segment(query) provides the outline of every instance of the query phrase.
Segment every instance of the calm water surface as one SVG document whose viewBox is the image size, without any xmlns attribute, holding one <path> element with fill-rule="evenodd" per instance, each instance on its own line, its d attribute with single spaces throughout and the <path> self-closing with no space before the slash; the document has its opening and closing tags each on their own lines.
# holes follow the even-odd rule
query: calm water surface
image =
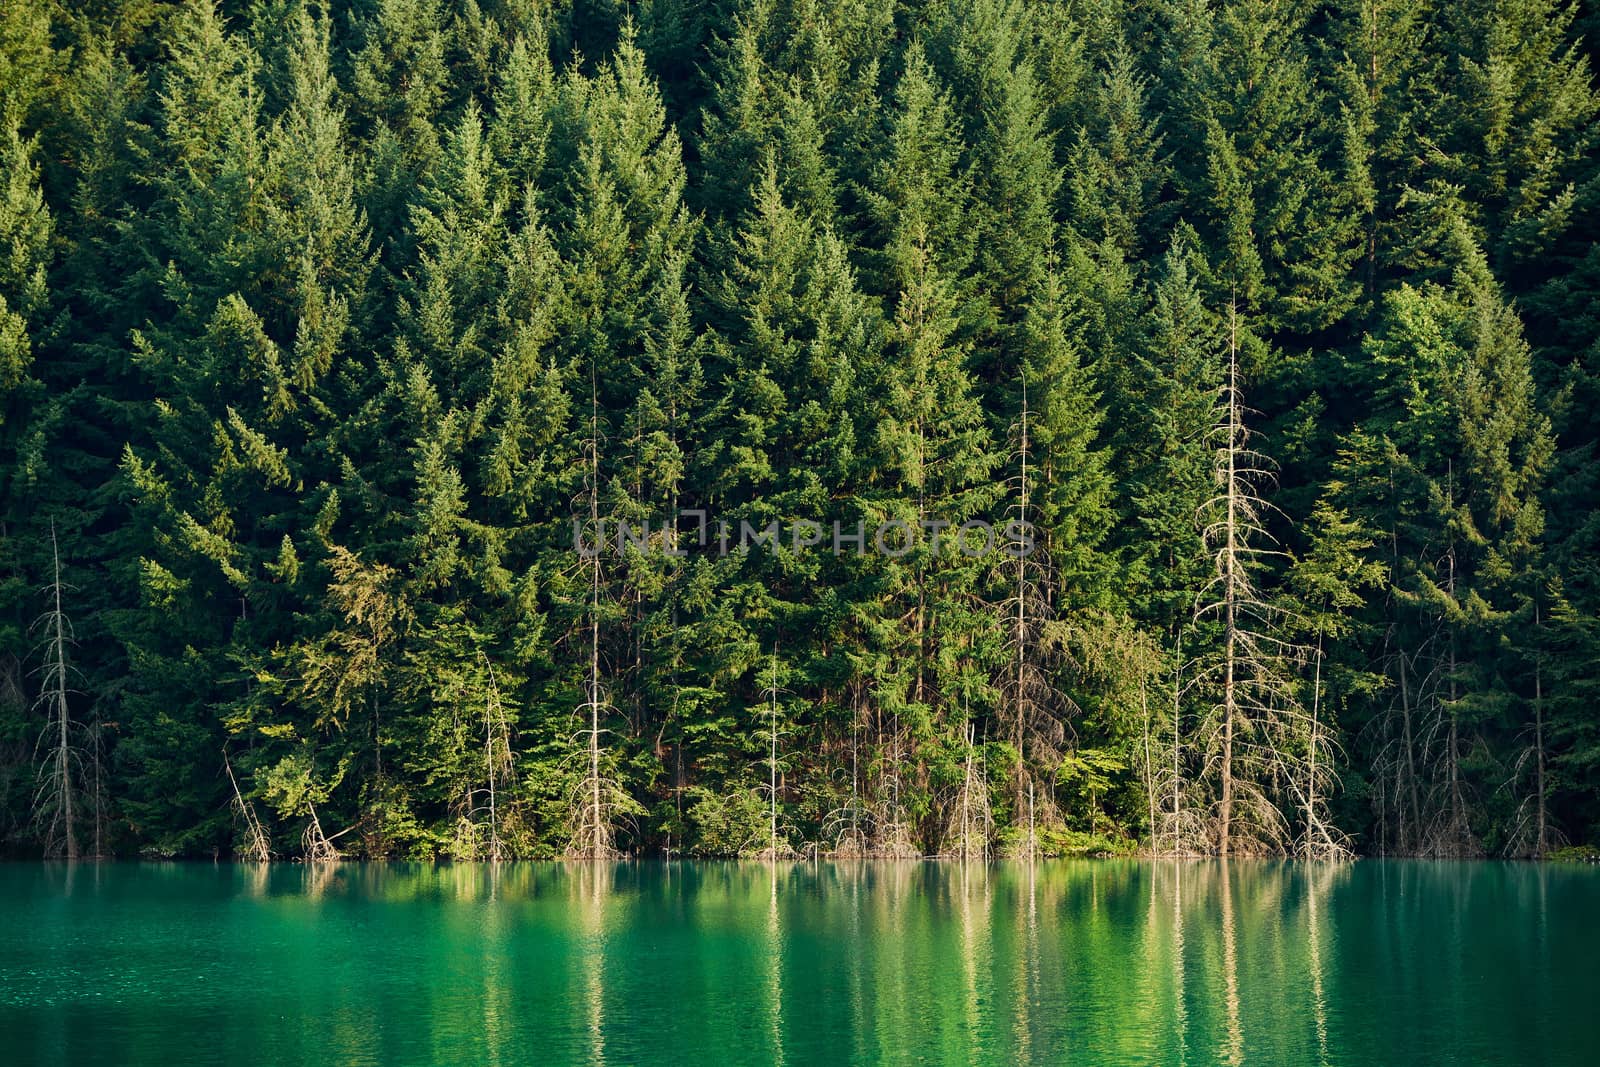
<svg viewBox="0 0 1600 1067">
<path fill-rule="evenodd" d="M 714 864 L 252 867 L 173 864 L 0 865 L 0 1063 L 675 1064 L 991 1063 L 996 1064 L 1600 1064 L 1600 870 L 1525 865 L 1367 861 L 1339 868 L 1287 864 L 1088 861 L 984 868 L 945 864 Z"/>
</svg>

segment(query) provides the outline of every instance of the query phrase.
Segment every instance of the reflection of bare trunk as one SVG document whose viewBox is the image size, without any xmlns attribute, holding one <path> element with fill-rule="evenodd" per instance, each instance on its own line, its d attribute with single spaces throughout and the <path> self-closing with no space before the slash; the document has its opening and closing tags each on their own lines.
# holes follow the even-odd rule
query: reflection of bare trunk
<svg viewBox="0 0 1600 1067">
<path fill-rule="evenodd" d="M 599 861 L 575 866 L 576 888 L 579 898 L 579 916 L 587 950 L 585 954 L 585 1003 L 590 1043 L 589 1062 L 598 1065 L 606 1063 L 604 985 L 606 947 L 605 912 L 609 887 L 610 868 Z"/>
<path fill-rule="evenodd" d="M 1185 994 L 1186 976 L 1184 961 L 1185 955 L 1182 882 L 1184 868 L 1181 863 L 1174 862 L 1170 866 L 1173 877 L 1172 932 L 1173 992 L 1173 1014 L 1179 1062 L 1183 1063 L 1186 1058 L 1187 1003 Z"/>
<path fill-rule="evenodd" d="M 988 886 L 987 871 L 979 869 L 982 880 L 981 885 L 975 889 L 972 883 L 972 869 L 964 864 L 959 873 L 961 936 L 961 955 L 963 982 L 963 1024 L 970 1035 L 982 1032 L 983 1022 L 983 1000 L 990 990 L 986 974 L 980 979 L 979 952 L 989 949 L 993 944 L 992 933 L 988 928 L 989 911 L 987 895 Z M 981 929 L 974 915 L 973 897 L 977 891 L 982 891 Z"/>
<path fill-rule="evenodd" d="M 1313 1015 L 1317 1035 L 1320 1066 L 1328 1063 L 1328 1029 L 1321 954 L 1319 912 L 1318 884 L 1327 868 L 1308 868 L 1306 872 L 1307 884 L 1307 939 L 1311 974 Z"/>
<path fill-rule="evenodd" d="M 1023 1065 L 1034 1064 L 1033 1053 L 1034 1027 L 1030 1009 L 1039 999 L 1039 933 L 1036 868 L 1031 864 L 1021 874 L 1027 881 L 1026 889 L 1028 896 L 1026 912 L 1016 908 L 1019 924 L 1023 925 L 1022 941 L 1023 951 L 1018 953 L 1015 989 L 1011 998 L 1016 1010 L 1014 1029 L 1016 1048 L 1013 1062 Z"/>
<path fill-rule="evenodd" d="M 770 886 L 767 931 L 768 942 L 766 956 L 768 972 L 767 988 L 769 1033 L 772 1046 L 771 1063 L 781 1066 L 785 1061 L 783 1041 L 783 993 L 782 984 L 783 940 L 778 894 L 778 869 L 775 864 L 769 868 Z"/>
<path fill-rule="evenodd" d="M 1228 1040 L 1225 1062 L 1236 1067 L 1243 1062 L 1243 1043 L 1238 976 L 1237 951 L 1229 863 L 1224 859 L 1220 869 L 1223 953 Z"/>
</svg>

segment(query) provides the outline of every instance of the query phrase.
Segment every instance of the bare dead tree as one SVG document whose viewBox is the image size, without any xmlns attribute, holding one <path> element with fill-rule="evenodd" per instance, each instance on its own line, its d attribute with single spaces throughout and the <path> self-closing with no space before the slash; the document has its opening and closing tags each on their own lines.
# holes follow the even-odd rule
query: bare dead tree
<svg viewBox="0 0 1600 1067">
<path fill-rule="evenodd" d="M 904 731 L 898 714 L 892 714 L 887 749 L 882 742 L 882 716 L 879 710 L 879 745 L 882 787 L 874 798 L 874 808 L 870 822 L 872 830 L 870 853 L 883 858 L 911 858 L 921 854 L 916 846 L 911 824 L 902 796 L 904 753 Z"/>
<path fill-rule="evenodd" d="M 325 832 L 316 805 L 327 802 L 349 771 L 350 757 L 342 758 L 333 770 L 325 776 L 318 775 L 314 750 L 309 743 L 303 742 L 297 750 L 287 755 L 266 773 L 261 792 L 266 802 L 283 815 L 305 818 L 301 836 L 301 858 L 311 864 L 335 862 L 343 858 L 335 842 L 362 824 L 355 823 L 332 835 Z"/>
<path fill-rule="evenodd" d="M 773 651 L 769 684 L 766 693 L 768 697 L 770 750 L 769 759 L 769 859 L 776 861 L 779 852 L 778 831 L 778 797 L 777 774 L 778 719 L 777 706 L 778 686 L 776 644 Z"/>
<path fill-rule="evenodd" d="M 482 720 L 483 739 L 481 781 L 467 789 L 459 834 L 463 844 L 457 851 L 473 860 L 480 856 L 492 863 L 511 858 L 510 850 L 501 833 L 504 804 L 503 784 L 512 777 L 513 767 L 509 720 L 504 709 L 492 664 L 480 650 L 478 657 L 485 672 L 486 682 Z"/>
<path fill-rule="evenodd" d="M 1202 661 L 1184 659 L 1183 631 L 1179 630 L 1174 639 L 1170 699 L 1164 698 L 1159 720 L 1152 704 L 1150 727 L 1151 770 L 1156 792 L 1158 826 L 1152 828 L 1151 853 L 1173 857 L 1202 855 L 1209 849 L 1213 830 L 1206 813 L 1214 806 L 1213 784 L 1195 769 L 1195 754 L 1206 734 L 1199 726 L 1191 734 L 1185 729 L 1193 724 L 1194 715 L 1186 716 L 1184 710 L 1207 680 Z M 1160 756 L 1154 755 L 1159 744 Z"/>
<path fill-rule="evenodd" d="M 968 717 L 963 730 L 964 752 L 962 780 L 950 807 L 952 812 L 945 836 L 947 843 L 945 852 L 966 861 L 986 859 L 993 833 L 993 816 L 987 782 L 979 762 L 974 725 Z"/>
<path fill-rule="evenodd" d="M 1460 685 L 1456 626 L 1447 614 L 1443 625 L 1444 635 L 1443 694 L 1434 701 L 1435 717 L 1429 731 L 1434 754 L 1429 764 L 1439 770 L 1433 789 L 1434 806 L 1437 813 L 1423 843 L 1424 854 L 1446 857 L 1467 857 L 1481 854 L 1482 848 L 1472 827 L 1468 785 L 1462 769 L 1466 749 L 1473 739 L 1463 737 L 1460 713 L 1463 696 Z M 1452 529 L 1444 550 L 1445 594 L 1451 603 L 1457 600 L 1458 567 L 1455 535 Z M 1444 504 L 1452 513 L 1456 506 L 1453 461 L 1448 461 Z"/>
<path fill-rule="evenodd" d="M 1237 302 L 1229 301 L 1228 378 L 1219 391 L 1219 417 L 1214 430 L 1217 492 L 1205 505 L 1204 539 L 1213 557 L 1215 574 L 1198 599 L 1194 617 L 1217 619 L 1223 627 L 1220 654 L 1204 666 L 1202 676 L 1216 696 L 1199 725 L 1198 745 L 1204 774 L 1215 779 L 1217 792 L 1211 836 L 1216 853 L 1282 851 L 1288 827 L 1273 793 L 1295 777 L 1295 749 L 1306 720 L 1299 705 L 1291 663 L 1300 650 L 1280 637 L 1284 610 L 1256 587 L 1251 573 L 1279 552 L 1263 520 L 1270 507 L 1259 488 L 1272 480 L 1271 460 L 1251 446 L 1240 382 Z"/>
<path fill-rule="evenodd" d="M 238 856 L 248 861 L 264 863 L 270 861 L 272 856 L 270 839 L 255 812 L 253 805 L 244 797 L 233 771 L 225 748 L 223 749 L 224 765 L 233 793 L 233 804 L 236 814 L 244 824 L 245 838 L 244 848 L 237 851 Z"/>
<path fill-rule="evenodd" d="M 1534 691 L 1530 707 L 1532 719 L 1519 735 L 1523 745 L 1514 762 L 1508 787 L 1514 790 L 1531 774 L 1530 788 L 1519 802 L 1504 850 L 1509 856 L 1525 856 L 1542 860 L 1550 849 L 1561 847 L 1566 840 L 1549 818 L 1547 803 L 1548 785 L 1548 758 L 1545 711 L 1544 652 L 1536 647 L 1532 659 Z M 1541 604 L 1534 601 L 1534 631 L 1539 634 L 1543 625 Z"/>
<path fill-rule="evenodd" d="M 1375 812 L 1378 822 L 1378 847 L 1381 854 L 1411 854 L 1420 850 L 1422 819 L 1421 782 L 1417 767 L 1420 712 L 1419 693 L 1431 687 L 1432 678 L 1425 660 L 1419 674 L 1419 663 L 1427 644 L 1412 653 L 1396 644 L 1383 655 L 1384 672 L 1393 682 L 1391 699 L 1382 713 L 1369 723 L 1362 733 L 1374 735 L 1367 742 L 1373 746 L 1372 764 Z"/>
<path fill-rule="evenodd" d="M 1407 596 L 1418 603 L 1422 636 L 1408 656 L 1401 650 L 1393 658 L 1400 673 L 1400 731 L 1376 762 L 1379 773 L 1387 771 L 1405 791 L 1395 799 L 1403 803 L 1401 831 L 1393 851 L 1425 857 L 1456 858 L 1480 855 L 1483 849 L 1471 825 L 1475 799 L 1462 768 L 1470 748 L 1481 745 L 1481 739 L 1464 734 L 1460 719 L 1461 693 L 1455 636 L 1448 613 L 1418 596 Z M 1447 542 L 1433 564 L 1445 580 L 1435 595 L 1453 601 L 1456 595 L 1455 548 Z M 1445 491 L 1447 507 L 1454 487 L 1448 478 Z"/>
<path fill-rule="evenodd" d="M 847 803 L 828 812 L 822 821 L 821 834 L 818 846 L 820 852 L 840 858 L 857 858 L 866 856 L 870 851 L 873 811 L 863 800 L 861 756 L 861 735 L 866 704 L 863 679 L 856 677 L 848 685 L 851 712 L 850 735 L 850 794 Z"/>
<path fill-rule="evenodd" d="M 586 488 L 590 527 L 598 540 L 588 562 L 590 573 L 588 667 L 585 699 L 578 709 L 579 716 L 587 718 L 587 724 L 577 735 L 584 749 L 585 769 L 575 787 L 571 810 L 571 825 L 566 853 L 569 858 L 593 860 L 610 859 L 618 855 L 614 842 L 616 820 L 628 809 L 625 792 L 605 772 L 602 757 L 602 713 L 611 707 L 601 685 L 600 616 L 603 545 L 599 512 L 600 446 L 597 385 L 591 372 L 591 403 L 590 436 L 586 443 L 587 467 Z"/>
<path fill-rule="evenodd" d="M 75 645 L 75 634 L 64 608 L 64 591 L 73 588 L 63 582 L 55 525 L 51 522 L 52 569 L 52 581 L 45 589 L 52 606 L 35 621 L 33 630 L 44 635 L 40 646 L 42 657 L 40 692 L 35 705 L 44 711 L 46 720 L 34 749 L 37 768 L 33 812 L 46 855 L 75 860 L 80 857 L 78 832 L 85 765 L 83 725 L 72 717 L 69 697 L 77 693 L 70 684 L 77 671 L 69 665 L 68 650 Z"/>
<path fill-rule="evenodd" d="M 772 862 L 798 855 L 787 834 L 780 835 L 779 797 L 779 694 L 784 691 L 779 685 L 777 647 L 775 643 L 769 662 L 768 685 L 761 691 L 767 699 L 767 711 L 769 748 L 767 793 L 769 822 L 766 846 L 759 853 L 761 859 Z"/>
<path fill-rule="evenodd" d="M 1149 853 L 1159 856 L 1192 856 L 1203 851 L 1205 839 L 1203 784 L 1193 780 L 1187 772 L 1183 706 L 1193 684 L 1193 673 L 1188 684 L 1184 681 L 1183 636 L 1180 630 L 1175 639 L 1169 692 L 1163 692 L 1160 701 L 1150 699 L 1149 680 L 1141 682 L 1140 692 L 1143 727 L 1140 746 L 1150 828 Z"/>
<path fill-rule="evenodd" d="M 313 802 L 307 797 L 306 804 L 308 820 L 302 834 L 302 857 L 309 864 L 324 864 L 337 862 L 343 859 L 343 855 L 334 843 L 337 838 L 349 832 L 350 828 L 330 836 L 324 832 Z"/>
<path fill-rule="evenodd" d="M 1348 837 L 1333 823 L 1327 801 L 1339 784 L 1336 769 L 1337 743 L 1324 728 L 1321 717 L 1323 649 L 1320 633 L 1314 651 L 1314 672 L 1311 706 L 1302 772 L 1290 779 L 1291 788 L 1296 792 L 1301 812 L 1301 829 L 1296 851 L 1303 858 L 1327 861 L 1351 859 L 1353 854 Z"/>
<path fill-rule="evenodd" d="M 1158 825 L 1157 816 L 1158 775 L 1156 757 L 1152 743 L 1152 725 L 1147 688 L 1141 685 L 1142 736 L 1141 753 L 1141 777 L 1145 786 L 1147 809 L 1147 824 L 1150 829 L 1153 850 Z"/>
<path fill-rule="evenodd" d="M 1053 766 L 1066 735 L 1062 712 L 1072 710 L 1068 696 L 1050 682 L 1047 660 L 1054 642 L 1047 637 L 1052 619 L 1048 548 L 1030 535 L 1034 522 L 1032 443 L 1026 378 L 1021 387 L 1021 409 L 1014 432 L 1013 457 L 1017 464 L 1017 475 L 1010 480 L 1011 498 L 1005 530 L 1015 533 L 1004 554 L 1008 594 L 998 605 L 1004 628 L 1003 652 L 1006 666 L 1000 681 L 1006 728 L 1017 759 L 1012 776 L 1013 817 L 1019 820 L 1034 806 L 1030 760 Z"/>
<path fill-rule="evenodd" d="M 1387 771 L 1406 792 L 1396 798 L 1405 806 L 1398 812 L 1400 833 L 1392 850 L 1400 854 L 1433 857 L 1457 857 L 1477 854 L 1477 846 L 1468 823 L 1466 786 L 1459 773 L 1461 737 L 1452 701 L 1452 658 L 1448 650 L 1450 640 L 1442 620 L 1426 616 L 1423 623 L 1435 625 L 1409 655 L 1397 655 L 1397 663 L 1405 678 L 1398 734 L 1379 755 L 1375 765 L 1380 773 Z"/>
<path fill-rule="evenodd" d="M 513 759 L 509 723 L 504 709 L 492 663 L 479 652 L 487 675 L 488 687 L 485 698 L 484 731 L 485 738 L 484 765 L 488 809 L 487 814 L 490 839 L 487 858 L 493 863 L 508 857 L 501 836 L 501 782 L 510 779 L 513 772 Z"/>
</svg>

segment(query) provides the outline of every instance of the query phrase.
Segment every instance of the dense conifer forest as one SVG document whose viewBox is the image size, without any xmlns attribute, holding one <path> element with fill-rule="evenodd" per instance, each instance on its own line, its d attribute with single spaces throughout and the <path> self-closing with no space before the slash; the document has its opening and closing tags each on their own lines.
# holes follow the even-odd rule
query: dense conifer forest
<svg viewBox="0 0 1600 1067">
<path fill-rule="evenodd" d="M 0 5 L 0 839 L 13 855 L 472 858 L 615 855 L 995 855 L 1085 853 L 1534 856 L 1600 836 L 1600 164 L 1594 6 L 1550 0 L 641 0 L 16 0 Z M 966 552 L 963 525 L 994 543 Z"/>
</svg>

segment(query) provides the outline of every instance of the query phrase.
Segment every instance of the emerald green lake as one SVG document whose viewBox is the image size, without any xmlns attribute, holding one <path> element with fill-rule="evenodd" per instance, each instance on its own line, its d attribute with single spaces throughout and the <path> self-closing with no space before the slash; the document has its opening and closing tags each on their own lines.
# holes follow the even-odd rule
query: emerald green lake
<svg viewBox="0 0 1600 1067">
<path fill-rule="evenodd" d="M 1315 1064 L 1592 1064 L 1600 1061 L 1600 870 L 1535 865 L 1364 861 L 1350 866 L 1104 860 L 981 867 L 952 864 L 688 864 L 258 867 L 200 864 L 0 865 L 0 1062 L 92 1064 L 832 1064 L 836 1063 Z"/>
</svg>

